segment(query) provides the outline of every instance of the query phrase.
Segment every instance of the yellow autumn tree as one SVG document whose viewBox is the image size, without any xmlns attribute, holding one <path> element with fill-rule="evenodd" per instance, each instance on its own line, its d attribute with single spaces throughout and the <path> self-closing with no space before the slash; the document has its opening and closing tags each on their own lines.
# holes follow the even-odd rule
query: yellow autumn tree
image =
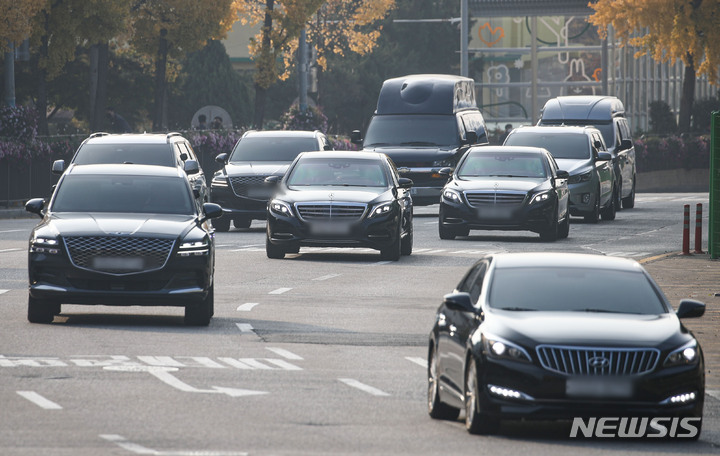
<svg viewBox="0 0 720 456">
<path fill-rule="evenodd" d="M 9 43 L 16 45 L 29 38 L 32 28 L 32 18 L 42 9 L 45 4 L 45 0 L 26 0 L 22 2 L 0 2 L 0 51 L 4 52 L 8 50 Z"/>
<path fill-rule="evenodd" d="M 623 46 L 627 45 L 639 48 L 635 58 L 648 53 L 657 62 L 673 62 L 682 61 L 685 65 L 679 119 L 680 131 L 689 131 L 692 106 L 694 101 L 696 75 L 706 75 L 713 84 L 718 85 L 718 65 L 720 65 L 720 3 L 716 0 L 599 0 L 588 5 L 596 12 L 590 16 L 589 21 L 598 27 L 601 37 L 607 36 L 607 27 L 611 25 Z"/>
</svg>

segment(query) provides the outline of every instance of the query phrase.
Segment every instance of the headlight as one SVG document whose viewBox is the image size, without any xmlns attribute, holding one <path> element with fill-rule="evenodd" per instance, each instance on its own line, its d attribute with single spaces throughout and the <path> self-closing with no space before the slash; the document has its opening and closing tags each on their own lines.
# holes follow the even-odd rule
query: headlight
<svg viewBox="0 0 720 456">
<path fill-rule="evenodd" d="M 432 163 L 433 168 L 434 167 L 452 167 L 454 166 L 454 162 L 452 158 L 448 158 L 448 159 L 441 160 L 437 160 Z"/>
<path fill-rule="evenodd" d="M 443 199 L 450 202 L 457 203 L 461 203 L 462 199 L 460 193 L 454 190 L 450 189 L 444 189 L 442 195 Z"/>
<path fill-rule="evenodd" d="M 547 191 L 546 192 L 542 192 L 534 195 L 529 203 L 532 204 L 547 201 L 550 197 L 550 193 L 551 192 Z"/>
<path fill-rule="evenodd" d="M 666 367 L 695 363 L 698 359 L 697 341 L 694 338 L 693 340 L 678 348 L 671 352 L 666 358 L 663 365 Z"/>
<path fill-rule="evenodd" d="M 30 242 L 30 253 L 37 253 L 58 254 L 59 240 L 53 237 L 42 236 L 38 236 L 34 235 Z"/>
<path fill-rule="evenodd" d="M 380 216 L 386 214 L 392 210 L 393 206 L 393 201 L 385 203 L 375 205 L 369 214 L 367 218 L 372 218 L 376 216 Z"/>
<path fill-rule="evenodd" d="M 272 200 L 269 204 L 269 208 L 271 212 L 284 216 L 292 216 L 292 211 L 290 207 L 286 202 L 279 200 Z"/>
<path fill-rule="evenodd" d="M 490 358 L 507 359 L 516 361 L 529 362 L 531 361 L 529 354 L 520 346 L 501 338 L 488 334 L 483 334 L 483 344 L 485 351 Z"/>
<path fill-rule="evenodd" d="M 591 180 L 592 171 L 589 171 L 584 173 L 580 174 L 573 175 L 569 177 L 568 182 L 569 184 L 573 184 L 577 183 L 586 182 Z"/>
<path fill-rule="evenodd" d="M 211 187 L 218 187 L 225 188 L 229 187 L 228 178 L 225 176 L 214 176 L 211 182 Z"/>
<path fill-rule="evenodd" d="M 205 239 L 198 241 L 185 241 L 181 243 L 179 247 L 178 256 L 184 257 L 193 256 L 203 256 L 209 254 L 209 241 L 206 237 Z"/>
</svg>

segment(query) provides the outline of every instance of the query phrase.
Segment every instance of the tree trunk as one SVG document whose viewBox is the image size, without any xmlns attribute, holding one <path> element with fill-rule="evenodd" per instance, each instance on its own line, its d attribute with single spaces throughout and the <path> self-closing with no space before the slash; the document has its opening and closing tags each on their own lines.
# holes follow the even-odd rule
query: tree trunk
<svg viewBox="0 0 720 456">
<path fill-rule="evenodd" d="M 168 43 L 166 38 L 167 32 L 164 28 L 160 35 L 158 51 L 155 67 L 155 94 L 153 118 L 153 130 L 157 132 L 161 131 L 165 129 L 164 114 L 164 104 L 166 81 L 166 71 L 168 48 Z"/>
<path fill-rule="evenodd" d="M 271 54 L 270 50 L 272 45 L 270 35 L 272 28 L 272 12 L 274 8 L 274 0 L 266 0 L 266 10 L 263 23 L 260 55 L 258 62 L 258 66 L 269 65 L 276 65 L 274 59 L 268 58 Z M 255 108 L 253 124 L 253 128 L 258 129 L 262 129 L 264 121 L 264 116 L 267 92 L 267 85 L 263 82 L 258 82 L 269 69 L 261 68 L 257 68 L 256 81 L 254 85 L 255 89 Z"/>
<path fill-rule="evenodd" d="M 688 55 L 688 62 L 685 66 L 682 89 L 678 125 L 680 133 L 685 133 L 690 132 L 692 107 L 694 102 L 694 98 L 696 81 L 696 73 L 694 67 L 694 63 L 692 55 Z"/>
<path fill-rule="evenodd" d="M 47 34 L 47 31 L 49 27 L 49 15 L 46 11 L 44 14 L 46 34 L 41 37 L 38 64 L 38 89 L 36 105 L 38 112 L 38 133 L 41 135 L 48 135 L 49 131 L 47 119 L 47 71 L 43 68 L 41 68 L 39 62 L 44 59 L 47 59 L 49 52 L 49 38 Z"/>
<path fill-rule="evenodd" d="M 262 130 L 263 125 L 267 91 L 268 90 L 260 85 L 261 84 L 256 83 L 254 84 L 255 92 L 255 98 L 254 113 L 253 128 Z"/>
</svg>

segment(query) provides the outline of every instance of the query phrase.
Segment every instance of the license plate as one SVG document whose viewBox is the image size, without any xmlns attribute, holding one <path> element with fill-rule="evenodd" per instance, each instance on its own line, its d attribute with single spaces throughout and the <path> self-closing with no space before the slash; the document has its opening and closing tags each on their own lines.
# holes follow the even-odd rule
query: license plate
<svg viewBox="0 0 720 456">
<path fill-rule="evenodd" d="M 339 236 L 346 235 L 350 234 L 350 225 L 345 223 L 337 222 L 332 223 L 314 223 L 310 225 L 310 230 L 311 234 L 316 235 L 322 235 Z"/>
<path fill-rule="evenodd" d="M 92 260 L 92 268 L 103 270 L 123 270 L 130 271 L 143 269 L 144 263 L 143 259 L 139 257 L 97 257 Z"/>
<path fill-rule="evenodd" d="M 633 385 L 631 380 L 627 378 L 618 378 L 612 377 L 604 378 L 590 377 L 588 378 L 582 377 L 571 378 L 566 381 L 566 396 L 571 397 L 604 398 L 627 398 L 632 396 L 633 392 Z"/>
<path fill-rule="evenodd" d="M 478 210 L 478 217 L 485 219 L 504 220 L 508 220 L 514 217 L 514 211 L 512 208 L 502 207 L 488 207 L 486 208 L 482 208 Z"/>
<path fill-rule="evenodd" d="M 247 196 L 251 198 L 262 199 L 269 199 L 271 195 L 271 191 L 270 189 L 260 188 L 249 188 L 247 191 Z"/>
</svg>

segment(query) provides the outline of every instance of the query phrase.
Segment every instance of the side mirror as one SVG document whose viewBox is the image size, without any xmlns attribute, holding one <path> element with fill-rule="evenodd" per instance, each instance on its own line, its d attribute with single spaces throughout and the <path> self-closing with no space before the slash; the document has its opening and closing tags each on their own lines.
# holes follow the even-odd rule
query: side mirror
<svg viewBox="0 0 720 456">
<path fill-rule="evenodd" d="M 193 194 L 196 199 L 200 197 L 200 190 L 197 188 L 193 188 Z"/>
<path fill-rule="evenodd" d="M 200 170 L 198 162 L 195 160 L 186 160 L 184 163 L 183 168 L 186 174 L 190 175 L 199 173 Z"/>
<path fill-rule="evenodd" d="M 476 131 L 466 131 L 466 144 L 472 145 L 478 143 L 478 136 Z"/>
<path fill-rule="evenodd" d="M 444 167 L 438 170 L 438 174 L 450 177 L 452 175 L 453 171 L 453 169 L 449 167 Z"/>
<path fill-rule="evenodd" d="M 475 312 L 469 293 L 463 292 L 456 293 L 448 294 L 443 297 L 443 304 L 447 307 L 452 310 L 464 312 Z"/>
<path fill-rule="evenodd" d="M 620 150 L 628 150 L 632 148 L 633 146 L 632 140 L 628 139 L 623 139 L 621 142 L 620 146 Z"/>
<path fill-rule="evenodd" d="M 355 144 L 362 144 L 362 139 L 361 132 L 358 130 L 353 130 L 351 133 L 351 142 Z"/>
<path fill-rule="evenodd" d="M 188 158 L 188 157 L 187 153 L 181 153 L 180 156 L 180 158 L 183 162 L 187 160 Z"/>
<path fill-rule="evenodd" d="M 215 157 L 215 161 L 221 164 L 225 165 L 227 162 L 228 158 L 228 154 L 226 153 L 221 153 Z"/>
<path fill-rule="evenodd" d="M 613 158 L 611 153 L 604 151 L 602 151 L 597 153 L 597 157 L 595 161 L 612 161 Z"/>
<path fill-rule="evenodd" d="M 209 219 L 217 218 L 223 216 L 223 211 L 221 206 L 217 204 L 213 203 L 203 203 L 203 209 L 204 215 L 201 219 L 201 223 Z"/>
<path fill-rule="evenodd" d="M 265 178 L 264 181 L 267 184 L 276 184 L 281 180 L 283 176 L 276 175 L 272 175 Z"/>
<path fill-rule="evenodd" d="M 25 207 L 25 211 L 36 214 L 42 217 L 44 216 L 43 209 L 45 205 L 45 200 L 42 198 L 35 198 L 26 202 Z"/>
<path fill-rule="evenodd" d="M 568 172 L 564 170 L 558 170 L 556 173 L 556 178 L 561 179 L 567 179 L 570 177 Z"/>
<path fill-rule="evenodd" d="M 678 310 L 676 312 L 677 318 L 694 318 L 703 316 L 705 311 L 706 307 L 704 303 L 696 300 L 689 299 L 681 300 Z"/>
<path fill-rule="evenodd" d="M 60 175 L 64 172 L 65 168 L 65 161 L 63 160 L 55 160 L 52 165 L 52 172 L 53 174 Z"/>
<path fill-rule="evenodd" d="M 402 177 L 398 179 L 399 187 L 401 188 L 408 189 L 412 187 L 413 186 L 413 182 L 411 179 L 407 178 L 402 178 Z"/>
<path fill-rule="evenodd" d="M 603 148 L 601 141 L 597 140 L 593 143 L 593 146 L 599 150 Z"/>
</svg>

